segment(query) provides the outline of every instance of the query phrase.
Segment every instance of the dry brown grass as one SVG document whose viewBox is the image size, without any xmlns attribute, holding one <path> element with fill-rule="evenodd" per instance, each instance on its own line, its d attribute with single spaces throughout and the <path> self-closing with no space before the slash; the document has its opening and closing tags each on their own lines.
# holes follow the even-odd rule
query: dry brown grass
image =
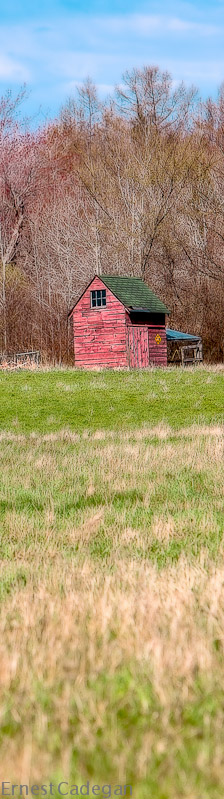
<svg viewBox="0 0 224 799">
<path fill-rule="evenodd" d="M 224 693 L 224 580 L 222 523 L 223 519 L 223 429 L 216 425 L 211 428 L 195 426 L 175 433 L 165 426 L 116 434 L 99 431 L 81 435 L 62 431 L 56 434 L 23 436 L 1 433 L 2 482 L 1 495 L 4 505 L 1 525 L 2 545 L 1 576 L 0 659 L 1 698 L 0 713 L 2 778 L 23 782 L 45 782 L 60 771 L 62 778 L 77 781 L 89 777 L 93 783 L 132 782 L 135 787 L 134 797 L 151 799 L 211 799 L 222 796 L 224 780 Z"/>
<path fill-rule="evenodd" d="M 158 729 L 151 729 L 149 697 L 143 693 L 141 707 L 143 716 L 148 714 L 148 722 L 135 758 L 135 779 L 137 783 L 144 779 L 150 766 L 150 745 L 166 752 L 169 745 L 181 745 L 176 738 L 181 730 L 181 717 L 186 703 L 193 702 L 195 697 L 195 677 L 205 682 L 208 691 L 217 683 L 223 684 L 224 674 L 223 657 L 214 648 L 214 640 L 219 640 L 222 654 L 224 642 L 224 568 L 212 568 L 209 575 L 203 565 L 191 566 L 183 557 L 175 568 L 169 567 L 164 575 L 148 564 L 118 564 L 115 575 L 101 575 L 89 560 L 81 569 L 72 564 L 61 569 L 57 559 L 42 571 L 42 584 L 37 584 L 33 573 L 31 584 L 16 592 L 5 604 L 0 630 L 2 709 L 7 696 L 12 697 L 11 724 L 15 723 L 17 734 L 3 740 L 1 757 L 2 773 L 13 775 L 19 782 L 24 780 L 24 760 L 27 765 L 27 742 L 32 743 L 29 753 L 29 769 L 25 776 L 38 783 L 57 769 L 57 748 L 51 739 L 55 729 L 60 747 L 60 766 L 65 775 L 70 767 L 72 750 L 78 748 L 84 773 L 88 754 L 96 748 L 97 729 L 103 729 L 102 755 L 108 746 L 113 763 L 112 776 L 117 773 L 117 781 L 126 781 L 130 742 L 117 726 L 117 712 L 127 700 L 125 693 L 113 703 L 110 691 L 110 685 L 125 668 L 129 669 L 134 687 L 144 679 L 152 685 L 160 707 Z M 220 750 L 220 737 L 222 733 L 223 711 L 221 707 L 215 721 L 213 745 L 218 779 L 223 782 L 224 773 L 223 754 Z M 97 689 L 102 673 L 106 675 L 109 688 L 101 697 Z M 176 713 L 176 729 L 171 720 L 171 713 Z M 127 685 L 127 693 L 133 701 L 132 692 Z M 72 712 L 76 718 L 76 724 L 72 724 Z M 205 755 L 206 770 L 209 765 Z"/>
</svg>

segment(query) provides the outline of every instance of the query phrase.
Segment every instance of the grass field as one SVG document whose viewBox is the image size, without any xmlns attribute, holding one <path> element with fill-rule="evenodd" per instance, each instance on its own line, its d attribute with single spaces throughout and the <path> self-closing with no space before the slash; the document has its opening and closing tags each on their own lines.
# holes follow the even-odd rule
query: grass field
<svg viewBox="0 0 224 799">
<path fill-rule="evenodd" d="M 28 433 L 35 431 L 44 433 L 67 428 L 76 431 L 103 429 L 112 430 L 128 429 L 165 423 L 176 429 L 194 423 L 207 423 L 224 421 L 223 383 L 224 368 L 217 367 L 209 369 L 185 370 L 174 368 L 145 371 L 110 371 L 92 372 L 73 370 L 51 370 L 46 372 L 0 373 L 0 428 Z"/>
<path fill-rule="evenodd" d="M 56 784 L 62 780 L 77 784 L 103 785 L 132 784 L 135 799 L 224 799 L 224 525 L 224 369 L 202 368 L 193 371 L 172 369 L 143 372 L 107 372 L 91 373 L 63 370 L 34 373 L 0 373 L 0 530 L 1 534 L 0 701 L 1 779 L 17 783 Z M 104 789 L 97 796 L 110 795 Z"/>
</svg>

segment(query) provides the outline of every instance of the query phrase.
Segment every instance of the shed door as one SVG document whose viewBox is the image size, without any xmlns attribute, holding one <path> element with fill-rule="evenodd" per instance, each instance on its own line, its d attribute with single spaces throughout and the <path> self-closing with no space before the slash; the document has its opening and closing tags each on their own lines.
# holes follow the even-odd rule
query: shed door
<svg viewBox="0 0 224 799">
<path fill-rule="evenodd" d="M 127 343 L 128 363 L 130 367 L 135 368 L 144 368 L 149 366 L 149 337 L 148 330 L 147 326 L 131 325 L 127 325 Z"/>
</svg>

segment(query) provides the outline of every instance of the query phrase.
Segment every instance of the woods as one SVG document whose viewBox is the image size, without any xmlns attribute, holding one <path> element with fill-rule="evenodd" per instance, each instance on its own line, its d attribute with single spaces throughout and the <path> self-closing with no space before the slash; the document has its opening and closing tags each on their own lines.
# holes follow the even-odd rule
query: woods
<svg viewBox="0 0 224 799">
<path fill-rule="evenodd" d="M 200 102 L 195 89 L 187 90 L 183 84 L 174 89 L 171 76 L 153 66 L 125 73 L 113 99 L 101 103 L 90 78 L 65 105 L 57 119 L 34 131 L 23 117 L 25 89 L 14 99 L 9 91 L 0 101 L 0 352 L 5 353 L 33 348 L 41 351 L 42 357 L 54 362 L 72 362 L 72 339 L 67 313 L 94 274 L 107 273 L 142 277 L 170 308 L 173 326 L 202 336 L 206 360 L 222 361 L 224 356 L 223 312 L 224 306 L 224 91 L 222 86 L 217 101 Z"/>
</svg>

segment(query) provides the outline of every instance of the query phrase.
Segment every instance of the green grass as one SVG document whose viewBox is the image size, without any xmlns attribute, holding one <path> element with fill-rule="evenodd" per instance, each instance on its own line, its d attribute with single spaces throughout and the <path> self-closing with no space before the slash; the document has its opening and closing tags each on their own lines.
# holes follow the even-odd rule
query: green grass
<svg viewBox="0 0 224 799">
<path fill-rule="evenodd" d="M 2 779 L 31 784 L 86 783 L 93 785 L 132 784 L 134 799 L 223 799 L 224 771 L 224 493 L 224 444 L 223 440 L 224 372 L 203 367 L 196 371 L 168 370 L 87 373 L 69 370 L 28 373 L 0 374 L 0 733 Z"/>
<path fill-rule="evenodd" d="M 34 373 L 0 373 L 0 429 L 30 432 L 35 430 L 40 432 L 55 431 L 65 427 L 72 430 L 97 429 L 132 429 L 145 424 L 149 426 L 163 422 L 170 425 L 176 429 L 194 422 L 209 423 L 224 420 L 224 373 L 207 369 L 202 368 L 192 371 L 177 369 L 121 372 L 105 371 L 94 373 L 75 370 L 56 370 Z"/>
<path fill-rule="evenodd" d="M 23 544 L 29 552 L 29 559 L 35 558 L 37 545 L 41 551 L 47 519 L 52 517 L 54 543 L 66 559 L 77 558 L 81 564 L 87 558 L 105 562 L 112 567 L 116 564 L 118 551 L 123 561 L 136 559 L 149 561 L 161 568 L 176 562 L 183 553 L 192 560 L 204 547 L 211 558 L 217 559 L 224 530 L 224 505 L 222 501 L 223 464 L 206 431 L 204 436 L 199 427 L 180 434 L 173 431 L 156 434 L 142 431 L 140 440 L 138 430 L 131 432 L 131 438 L 117 432 L 104 432 L 100 439 L 89 432 L 87 437 L 80 433 L 74 441 L 72 434 L 54 434 L 45 441 L 39 434 L 2 440 L 0 455 L 0 475 L 1 479 L 0 498 L 1 556 L 10 561 L 19 556 L 22 537 L 10 534 L 10 525 L 13 518 L 13 529 L 23 530 Z M 82 537 L 79 533 L 81 526 L 90 524 L 94 522 L 91 535 Z M 164 537 L 158 529 L 159 521 L 167 527 L 170 523 L 172 528 Z M 127 536 L 124 541 L 121 534 L 124 530 L 133 531 L 134 538 Z M 95 529 L 94 520 L 99 518 Z"/>
</svg>

